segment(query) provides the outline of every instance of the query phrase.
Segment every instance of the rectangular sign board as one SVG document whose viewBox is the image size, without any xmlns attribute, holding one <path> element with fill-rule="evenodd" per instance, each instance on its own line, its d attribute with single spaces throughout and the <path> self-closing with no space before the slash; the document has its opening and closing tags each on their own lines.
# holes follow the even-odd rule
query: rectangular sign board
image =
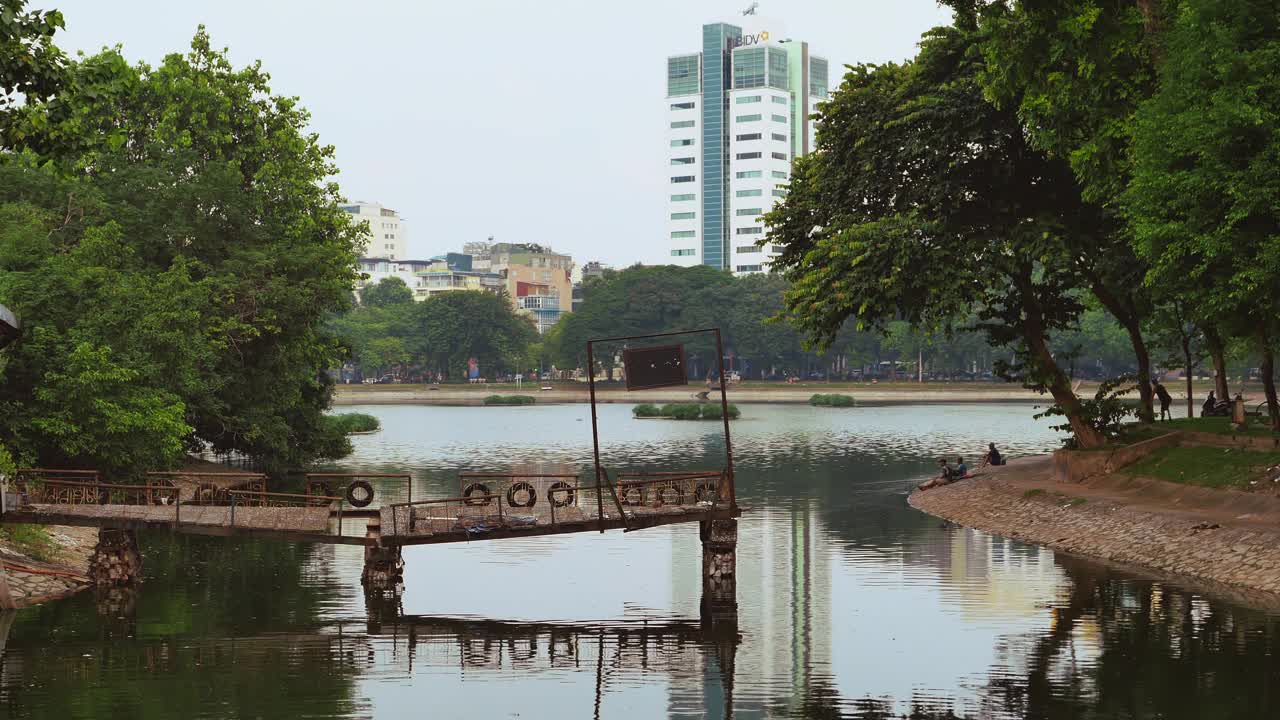
<svg viewBox="0 0 1280 720">
<path fill-rule="evenodd" d="M 683 345 L 667 345 L 623 350 L 623 357 L 626 386 L 628 390 L 637 390 L 688 385 Z"/>
</svg>

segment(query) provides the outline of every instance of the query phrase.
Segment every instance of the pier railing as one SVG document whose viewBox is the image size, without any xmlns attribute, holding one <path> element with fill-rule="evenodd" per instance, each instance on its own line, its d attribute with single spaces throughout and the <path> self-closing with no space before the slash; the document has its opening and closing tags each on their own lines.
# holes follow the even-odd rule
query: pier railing
<svg viewBox="0 0 1280 720">
<path fill-rule="evenodd" d="M 164 478 L 149 478 L 146 484 L 122 484 L 102 482 L 97 471 L 57 470 L 34 468 L 23 468 L 15 472 L 15 485 L 18 492 L 24 494 L 30 502 L 49 504 L 79 504 L 162 505 L 177 504 L 179 490 L 174 483 Z"/>
</svg>

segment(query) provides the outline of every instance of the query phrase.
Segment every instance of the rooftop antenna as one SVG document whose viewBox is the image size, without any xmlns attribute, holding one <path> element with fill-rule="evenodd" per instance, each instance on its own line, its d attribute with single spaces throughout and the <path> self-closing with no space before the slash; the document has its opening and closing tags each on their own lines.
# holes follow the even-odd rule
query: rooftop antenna
<svg viewBox="0 0 1280 720">
<path fill-rule="evenodd" d="M 743 16 L 755 15 L 757 10 L 759 6 L 759 2 L 755 2 L 753 1 L 747 9 L 742 12 Z"/>
</svg>

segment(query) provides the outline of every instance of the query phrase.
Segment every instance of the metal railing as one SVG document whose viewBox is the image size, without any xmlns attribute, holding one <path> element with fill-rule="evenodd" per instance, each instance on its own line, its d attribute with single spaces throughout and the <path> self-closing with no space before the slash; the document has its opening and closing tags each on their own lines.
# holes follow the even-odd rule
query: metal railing
<svg viewBox="0 0 1280 720">
<path fill-rule="evenodd" d="M 147 484 L 122 484 L 102 482 L 97 471 L 59 470 L 35 468 L 25 468 L 15 471 L 15 488 L 32 502 L 43 504 L 110 504 L 133 505 L 162 505 L 177 504 L 179 489 L 170 481 L 164 478 L 148 479 Z"/>
<path fill-rule="evenodd" d="M 710 507 L 720 503 L 719 495 L 725 473 L 717 471 L 684 472 L 665 472 L 622 473 L 617 476 L 616 489 L 620 502 L 623 506 L 634 508 Z"/>
<path fill-rule="evenodd" d="M 236 508 L 333 508 L 336 504 L 336 535 L 342 535 L 342 522 L 345 503 L 345 498 L 338 496 L 324 496 L 290 493 L 271 493 L 254 490 L 244 491 L 231 489 L 228 493 L 230 503 L 229 523 L 232 528 L 236 526 Z"/>
<path fill-rule="evenodd" d="M 230 491 L 266 493 L 267 475 L 260 473 L 228 472 L 191 472 L 174 471 L 170 472 L 147 472 L 148 478 L 165 479 L 180 487 L 183 504 L 202 506 L 226 506 L 231 504 Z"/>
<path fill-rule="evenodd" d="M 396 479 L 403 480 L 405 484 L 407 501 L 412 501 L 412 475 L 405 473 L 305 473 L 305 493 L 309 495 L 323 495 L 330 496 L 339 494 L 334 486 L 334 481 L 345 484 L 349 487 L 352 483 L 363 480 L 377 480 Z"/>
</svg>

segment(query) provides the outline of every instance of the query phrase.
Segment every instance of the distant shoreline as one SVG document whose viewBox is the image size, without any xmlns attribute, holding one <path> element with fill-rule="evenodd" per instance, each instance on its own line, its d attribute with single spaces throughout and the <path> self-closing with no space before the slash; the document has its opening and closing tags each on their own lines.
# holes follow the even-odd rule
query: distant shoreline
<svg viewBox="0 0 1280 720">
<path fill-rule="evenodd" d="M 1051 404 L 1051 397 L 1016 387 L 983 385 L 967 387 L 938 383 L 912 387 L 871 385 L 859 386 L 819 383 L 794 386 L 764 387 L 732 386 L 727 395 L 732 403 L 775 404 L 807 404 L 811 395 L 833 393 L 852 395 L 858 405 L 976 403 L 1026 403 Z M 484 397 L 491 394 L 526 394 L 536 398 L 538 404 L 572 404 L 590 402 L 587 387 L 541 391 L 532 383 L 519 390 L 510 385 L 496 386 L 438 386 L 435 390 L 425 385 L 337 385 L 334 406 L 375 405 L 411 405 L 478 406 L 483 404 Z M 688 402 L 703 388 L 691 385 L 685 388 L 629 392 L 616 386 L 596 391 L 597 402 L 607 404 Z"/>
</svg>

